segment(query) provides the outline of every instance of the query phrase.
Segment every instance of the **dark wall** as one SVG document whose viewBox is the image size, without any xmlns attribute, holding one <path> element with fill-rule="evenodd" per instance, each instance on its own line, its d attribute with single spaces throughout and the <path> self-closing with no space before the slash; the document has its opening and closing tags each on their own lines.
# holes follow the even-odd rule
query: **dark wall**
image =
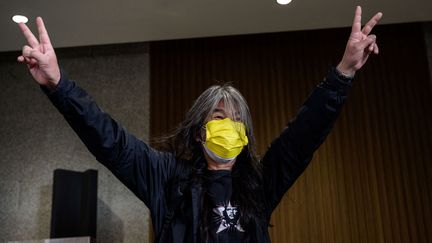
<svg viewBox="0 0 432 243">
<path fill-rule="evenodd" d="M 315 155 L 313 162 L 290 190 L 274 213 L 271 222 L 274 226 L 270 231 L 273 242 L 432 242 L 432 234 L 428 227 L 432 224 L 432 152 L 432 115 L 430 108 L 432 97 L 423 28 L 421 23 L 378 26 L 376 32 L 381 53 L 377 56 L 372 56 L 365 67 L 357 74 L 354 87 L 350 94 L 347 104 L 328 139 Z M 229 81 L 241 91 L 249 102 L 253 117 L 259 152 L 264 153 L 267 146 L 295 114 L 300 105 L 329 69 L 340 61 L 351 29 L 338 29 L 183 40 L 153 42 L 150 46 L 151 64 L 151 135 L 156 136 L 165 133 L 183 119 L 184 114 L 197 96 L 211 84 Z"/>
<path fill-rule="evenodd" d="M 426 22 L 428 23 L 424 23 L 425 41 L 426 42 L 427 52 L 429 64 L 429 70 L 431 78 L 432 76 L 432 22 Z M 431 79 L 431 89 L 432 87 L 432 77 Z"/>
</svg>

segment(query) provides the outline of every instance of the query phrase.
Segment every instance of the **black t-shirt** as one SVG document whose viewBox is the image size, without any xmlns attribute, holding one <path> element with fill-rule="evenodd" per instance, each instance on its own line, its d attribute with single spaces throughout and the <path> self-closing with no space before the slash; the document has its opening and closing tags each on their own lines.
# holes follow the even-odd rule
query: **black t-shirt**
<svg viewBox="0 0 432 243">
<path fill-rule="evenodd" d="M 239 213 L 236 206 L 231 203 L 232 189 L 232 179 L 230 170 L 209 170 L 207 171 L 210 181 L 208 192 L 213 209 L 211 213 L 212 231 L 216 237 L 215 242 L 223 243 L 228 242 L 242 242 L 244 231 L 239 222 Z"/>
</svg>

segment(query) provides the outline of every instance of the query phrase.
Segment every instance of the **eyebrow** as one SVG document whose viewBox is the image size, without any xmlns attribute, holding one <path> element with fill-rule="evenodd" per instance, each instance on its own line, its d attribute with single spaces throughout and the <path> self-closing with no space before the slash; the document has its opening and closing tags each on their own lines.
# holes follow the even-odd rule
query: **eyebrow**
<svg viewBox="0 0 432 243">
<path fill-rule="evenodd" d="M 225 113 L 225 110 L 220 108 L 216 108 L 212 111 L 215 112 L 220 112 Z"/>
<path fill-rule="evenodd" d="M 215 108 L 212 113 L 216 113 L 219 112 L 225 114 L 223 115 L 227 115 L 227 112 L 226 114 L 225 109 L 219 108 Z M 234 113 L 235 118 L 240 118 L 240 112 L 236 111 L 235 114 Z"/>
</svg>

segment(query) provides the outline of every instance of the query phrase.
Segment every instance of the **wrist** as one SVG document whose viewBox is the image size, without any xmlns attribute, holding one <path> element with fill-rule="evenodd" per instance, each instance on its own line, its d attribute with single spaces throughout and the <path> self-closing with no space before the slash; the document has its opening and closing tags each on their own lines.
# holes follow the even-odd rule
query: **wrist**
<svg viewBox="0 0 432 243">
<path fill-rule="evenodd" d="M 59 83 L 61 78 L 61 74 L 59 70 L 58 74 L 51 78 L 50 79 L 47 83 L 46 86 L 49 90 L 53 91 L 56 90 L 57 87 Z"/>
<path fill-rule="evenodd" d="M 345 67 L 342 63 L 339 63 L 335 69 L 337 73 L 341 76 L 342 76 L 348 79 L 352 79 L 355 75 L 356 71 L 352 69 Z"/>
</svg>

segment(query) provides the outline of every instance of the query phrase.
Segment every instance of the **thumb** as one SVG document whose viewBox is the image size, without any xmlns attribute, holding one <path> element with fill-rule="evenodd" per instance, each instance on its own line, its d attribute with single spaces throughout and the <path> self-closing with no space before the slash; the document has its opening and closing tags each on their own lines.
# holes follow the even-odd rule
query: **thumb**
<svg viewBox="0 0 432 243">
<path fill-rule="evenodd" d="M 25 58 L 33 58 L 37 60 L 37 62 L 41 62 L 43 60 L 44 56 L 45 55 L 38 50 L 30 47 L 26 45 L 26 46 L 23 47 L 22 56 Z"/>
<path fill-rule="evenodd" d="M 376 36 L 374 35 L 370 35 L 368 36 L 367 37 L 367 38 L 359 42 L 359 49 L 364 49 L 376 41 Z"/>
</svg>

